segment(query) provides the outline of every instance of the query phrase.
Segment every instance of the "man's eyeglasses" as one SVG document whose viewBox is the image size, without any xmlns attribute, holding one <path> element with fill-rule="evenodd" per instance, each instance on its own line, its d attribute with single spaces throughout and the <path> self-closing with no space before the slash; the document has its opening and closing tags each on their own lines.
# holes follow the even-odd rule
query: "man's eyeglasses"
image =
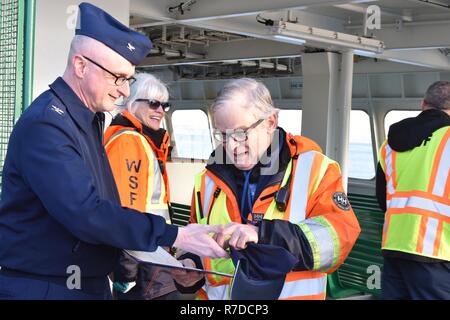
<svg viewBox="0 0 450 320">
<path fill-rule="evenodd" d="M 137 80 L 132 76 L 129 78 L 127 78 L 123 76 L 118 76 L 105 68 L 96 62 L 89 58 L 84 56 L 81 56 L 84 58 L 111 75 L 115 78 L 115 85 L 120 86 L 122 86 L 127 80 L 130 86 Z"/>
<path fill-rule="evenodd" d="M 161 106 L 165 112 L 169 111 L 171 104 L 168 102 L 161 102 L 155 99 L 137 99 L 134 101 L 139 102 L 146 102 L 148 105 L 148 107 L 154 110 L 156 110 Z"/>
<path fill-rule="evenodd" d="M 260 119 L 247 128 L 245 129 L 240 129 L 232 130 L 234 131 L 228 133 L 224 133 L 216 129 L 213 133 L 214 139 L 220 142 L 226 142 L 230 137 L 234 139 L 237 142 L 243 142 L 247 140 L 248 138 L 248 134 L 250 130 L 255 128 L 266 119 Z"/>
</svg>

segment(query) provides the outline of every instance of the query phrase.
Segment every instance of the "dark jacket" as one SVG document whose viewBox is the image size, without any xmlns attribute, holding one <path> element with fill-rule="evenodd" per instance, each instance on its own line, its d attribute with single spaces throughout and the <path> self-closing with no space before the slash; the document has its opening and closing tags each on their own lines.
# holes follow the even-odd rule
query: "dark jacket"
<svg viewBox="0 0 450 320">
<path fill-rule="evenodd" d="M 408 118 L 394 124 L 389 128 L 388 137 L 388 143 L 391 148 L 398 152 L 402 152 L 410 150 L 421 145 L 423 141 L 430 138 L 435 131 L 443 127 L 450 125 L 450 116 L 446 113 L 440 110 L 434 109 L 430 109 L 420 113 L 417 117 Z M 379 205 L 382 211 L 386 211 L 386 183 L 385 174 L 380 163 L 378 163 L 376 177 L 376 194 Z M 395 251 L 387 250 L 383 250 L 383 256 L 387 257 L 402 258 L 423 262 L 435 262 L 441 260 Z"/>
<path fill-rule="evenodd" d="M 47 91 L 40 95 L 22 115 L 11 134 L 2 177 L 2 197 L 0 207 L 0 265 L 9 269 L 45 276 L 67 277 L 67 268 L 72 265 L 80 267 L 82 277 L 103 277 L 111 272 L 119 256 L 120 248 L 153 251 L 158 245 L 172 246 L 177 234 L 177 227 L 166 225 L 163 218 L 151 215 L 144 215 L 134 210 L 121 207 L 114 181 L 102 142 L 103 114 L 95 114 L 88 109 L 65 82 L 59 77 Z"/>
</svg>

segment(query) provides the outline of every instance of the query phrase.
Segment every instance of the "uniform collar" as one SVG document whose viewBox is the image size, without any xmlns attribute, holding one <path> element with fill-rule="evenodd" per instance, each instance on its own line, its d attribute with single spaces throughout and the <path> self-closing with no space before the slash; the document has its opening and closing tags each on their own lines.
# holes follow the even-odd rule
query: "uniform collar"
<svg viewBox="0 0 450 320">
<path fill-rule="evenodd" d="M 49 85 L 51 89 L 55 94 L 62 102 L 65 106 L 67 110 L 75 121 L 83 131 L 87 133 L 90 132 L 95 115 L 95 113 L 88 109 L 88 108 L 80 99 L 65 81 L 59 76 L 53 83 Z"/>
</svg>

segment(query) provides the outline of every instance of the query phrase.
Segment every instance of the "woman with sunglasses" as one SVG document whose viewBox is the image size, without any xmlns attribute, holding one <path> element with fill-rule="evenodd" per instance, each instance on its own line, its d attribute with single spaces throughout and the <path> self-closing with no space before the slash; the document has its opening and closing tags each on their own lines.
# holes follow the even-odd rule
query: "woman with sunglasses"
<svg viewBox="0 0 450 320">
<path fill-rule="evenodd" d="M 158 79 L 151 75 L 144 73 L 136 75 L 136 81 L 130 88 L 130 96 L 124 100 L 124 110 L 114 119 L 105 133 L 105 147 L 112 169 L 122 205 L 145 212 L 161 215 L 170 223 L 169 185 L 166 169 L 166 163 L 170 138 L 168 133 L 159 126 L 170 106 L 167 101 L 169 96 L 166 86 Z M 170 273 L 163 269 L 146 265 L 139 264 L 123 251 L 119 264 L 115 270 L 113 288 L 118 299 L 176 299 L 178 295 Z"/>
</svg>

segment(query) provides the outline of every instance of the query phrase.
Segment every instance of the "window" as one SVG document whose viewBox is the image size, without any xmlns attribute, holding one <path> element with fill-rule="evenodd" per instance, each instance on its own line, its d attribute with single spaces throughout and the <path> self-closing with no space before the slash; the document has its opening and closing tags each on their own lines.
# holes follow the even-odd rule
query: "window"
<svg viewBox="0 0 450 320">
<path fill-rule="evenodd" d="M 300 110 L 285 110 L 281 109 L 278 115 L 278 125 L 283 128 L 286 132 L 291 133 L 295 135 L 300 135 L 301 133 L 301 129 L 302 111 Z"/>
<path fill-rule="evenodd" d="M 349 147 L 349 177 L 359 179 L 372 179 L 375 175 L 373 152 L 371 134 L 370 118 L 366 112 L 358 110 L 351 111 L 350 124 Z"/>
<path fill-rule="evenodd" d="M 385 127 L 385 134 L 387 138 L 388 131 L 390 126 L 395 123 L 400 121 L 406 118 L 413 117 L 417 116 L 421 111 L 401 110 L 392 110 L 386 114 L 384 123 Z"/>
<path fill-rule="evenodd" d="M 200 159 L 208 159 L 212 151 L 212 145 L 207 114 L 201 110 L 175 110 L 172 115 L 172 124 L 174 137 L 176 144 L 176 150 L 177 152 L 175 156 L 179 158 Z"/>
</svg>

